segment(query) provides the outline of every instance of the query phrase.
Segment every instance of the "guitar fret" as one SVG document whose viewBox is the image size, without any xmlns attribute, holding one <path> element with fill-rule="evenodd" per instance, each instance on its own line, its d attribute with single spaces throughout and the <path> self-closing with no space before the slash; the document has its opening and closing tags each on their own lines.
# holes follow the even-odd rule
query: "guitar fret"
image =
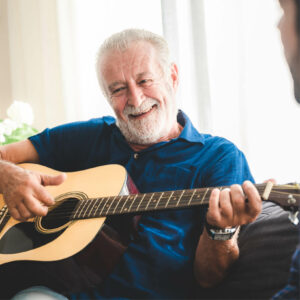
<svg viewBox="0 0 300 300">
<path fill-rule="evenodd" d="M 193 198 L 196 191 L 196 189 L 194 189 L 192 194 L 188 203 L 188 207 L 189 206 Z"/>
<path fill-rule="evenodd" d="M 176 204 L 176 208 L 177 207 L 184 193 L 184 190 L 183 190 Z"/>
<path fill-rule="evenodd" d="M 166 207 L 167 207 L 170 200 L 174 193 L 174 191 L 172 191 L 170 196 L 169 197 L 165 206 Z"/>
<path fill-rule="evenodd" d="M 82 200 L 80 203 L 79 209 L 80 208 L 81 208 L 78 214 L 78 218 L 77 216 L 78 219 L 82 218 L 81 214 L 85 208 L 84 208 L 88 201 L 89 200 Z"/>
<path fill-rule="evenodd" d="M 112 204 L 114 204 L 114 202 L 117 196 L 115 196 L 111 201 L 111 202 L 106 212 L 107 215 L 108 213 L 108 212 L 111 208 Z"/>
<path fill-rule="evenodd" d="M 136 199 L 138 196 L 138 194 L 136 194 L 128 210 L 129 211 L 131 211 L 131 208 L 133 204 L 134 204 Z"/>
<path fill-rule="evenodd" d="M 91 212 L 94 212 L 94 214 L 93 214 L 95 217 L 95 213 L 94 209 L 94 208 L 97 203 L 97 199 L 91 199 L 91 200 L 93 203 L 93 205 L 91 209 Z"/>
<path fill-rule="evenodd" d="M 150 203 L 154 194 L 155 193 L 152 193 L 150 198 L 145 209 L 146 210 L 147 210 Z"/>
<path fill-rule="evenodd" d="M 99 216 L 100 214 L 99 212 L 98 214 L 98 209 L 101 208 L 102 203 L 105 198 L 103 197 L 99 198 L 96 199 L 98 200 L 96 200 L 98 204 L 95 210 L 95 216 Z"/>
<path fill-rule="evenodd" d="M 100 216 L 102 216 L 103 211 L 106 206 L 107 202 L 108 202 L 109 198 L 105 198 L 107 199 L 103 206 L 101 211 L 100 212 Z"/>
<path fill-rule="evenodd" d="M 202 204 L 204 200 L 206 195 L 210 189 L 208 188 L 207 188 L 200 203 L 201 204 Z"/>
<path fill-rule="evenodd" d="M 123 212 L 123 209 L 127 202 L 130 198 L 130 196 L 127 196 L 125 201 L 120 211 L 121 212 Z"/>
<path fill-rule="evenodd" d="M 113 211 L 113 213 L 114 215 L 118 206 L 121 202 L 123 197 L 123 194 L 119 199 L 119 201 L 118 201 L 116 206 L 115 207 Z"/>
<path fill-rule="evenodd" d="M 106 202 L 105 204 L 102 212 L 104 216 L 107 216 L 109 208 L 111 205 L 112 204 L 110 199 L 112 198 L 110 197 L 108 197 Z"/>
<path fill-rule="evenodd" d="M 125 212 L 130 212 L 130 208 L 136 197 L 136 195 L 129 195 L 126 200 L 126 201 L 123 206 L 122 211 Z M 131 200 L 131 205 L 130 203 Z M 129 204 L 129 208 L 128 206 Z"/>
<path fill-rule="evenodd" d="M 156 209 L 157 207 L 160 202 L 160 201 L 164 194 L 164 192 L 162 192 L 161 195 L 158 200 L 156 205 L 155 206 Z"/>
<path fill-rule="evenodd" d="M 143 196 L 139 204 L 138 205 L 137 209 L 135 210 L 138 211 L 140 206 L 144 199 L 146 195 L 147 194 L 143 194 Z"/>
<path fill-rule="evenodd" d="M 82 217 L 87 218 L 91 217 L 90 216 L 91 210 L 89 209 L 90 207 L 93 203 L 93 201 L 89 200 L 88 199 L 88 204 L 86 208 L 85 209 L 84 216 Z"/>
</svg>

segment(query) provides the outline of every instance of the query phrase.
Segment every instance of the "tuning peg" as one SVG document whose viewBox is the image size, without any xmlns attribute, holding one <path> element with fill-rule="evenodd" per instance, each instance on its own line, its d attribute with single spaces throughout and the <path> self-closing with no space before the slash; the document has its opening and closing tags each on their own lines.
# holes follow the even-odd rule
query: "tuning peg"
<svg viewBox="0 0 300 300">
<path fill-rule="evenodd" d="M 299 212 L 298 211 L 294 212 L 291 212 L 290 210 L 289 215 L 289 219 L 294 225 L 298 225 L 299 222 L 298 215 Z"/>
</svg>

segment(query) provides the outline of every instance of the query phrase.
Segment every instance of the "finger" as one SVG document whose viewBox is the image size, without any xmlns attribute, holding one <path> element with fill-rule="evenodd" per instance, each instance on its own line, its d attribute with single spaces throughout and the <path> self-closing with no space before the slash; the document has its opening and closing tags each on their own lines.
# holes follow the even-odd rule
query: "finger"
<svg viewBox="0 0 300 300">
<path fill-rule="evenodd" d="M 33 196 L 45 205 L 48 206 L 50 206 L 54 204 L 55 202 L 53 198 L 47 191 L 43 186 L 37 186 L 34 192 L 34 194 Z"/>
<path fill-rule="evenodd" d="M 212 190 L 209 200 L 209 208 L 206 216 L 207 220 L 208 223 L 212 225 L 216 225 L 215 224 L 220 218 L 219 204 L 219 200 L 220 190 L 216 188 Z"/>
<path fill-rule="evenodd" d="M 30 212 L 31 216 L 44 216 L 46 215 L 48 211 L 48 207 L 42 204 L 37 198 L 33 197 L 29 197 L 24 200 L 24 206 L 26 206 L 26 209 Z"/>
<path fill-rule="evenodd" d="M 15 207 L 11 207 L 13 208 L 8 207 L 11 217 L 12 217 L 17 220 L 21 221 L 22 219 L 22 218 L 17 208 Z"/>
<path fill-rule="evenodd" d="M 245 193 L 248 199 L 247 206 L 248 210 L 248 214 L 250 218 L 250 222 L 251 221 L 255 220 L 258 215 L 261 211 L 262 207 L 262 203 L 261 198 L 255 186 L 249 181 L 245 181 L 242 186 Z"/>
<path fill-rule="evenodd" d="M 58 185 L 64 182 L 67 176 L 66 173 L 60 173 L 59 175 L 55 175 L 55 176 L 52 175 L 40 174 L 41 178 L 41 184 L 45 186 L 50 185 Z"/>
<path fill-rule="evenodd" d="M 245 195 L 241 186 L 237 184 L 235 184 L 231 186 L 231 198 L 233 210 L 234 219 L 237 220 L 241 219 L 243 216 L 245 212 L 246 208 L 246 199 Z"/>
<path fill-rule="evenodd" d="M 264 181 L 264 183 L 271 182 L 274 184 L 277 184 L 276 180 L 274 178 L 270 178 L 270 179 Z"/>
<path fill-rule="evenodd" d="M 32 217 L 33 217 L 33 215 L 24 204 L 23 202 L 19 202 L 17 206 L 17 209 L 20 215 L 22 220 L 26 220 Z"/>
<path fill-rule="evenodd" d="M 223 222 L 225 221 L 226 222 L 230 219 L 232 218 L 233 212 L 231 200 L 231 190 L 228 188 L 226 188 L 220 192 L 220 207 L 222 218 L 224 219 Z M 222 224 L 223 226 L 225 225 L 223 224 Z"/>
</svg>

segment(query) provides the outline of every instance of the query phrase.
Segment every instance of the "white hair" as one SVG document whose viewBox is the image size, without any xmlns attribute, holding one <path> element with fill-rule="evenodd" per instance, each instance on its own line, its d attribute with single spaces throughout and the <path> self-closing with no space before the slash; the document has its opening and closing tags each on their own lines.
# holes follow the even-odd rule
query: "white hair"
<svg viewBox="0 0 300 300">
<path fill-rule="evenodd" d="M 102 76 L 100 68 L 101 60 L 104 55 L 110 52 L 114 51 L 118 51 L 122 52 L 125 51 L 134 43 L 142 41 L 150 43 L 155 48 L 157 52 L 160 65 L 165 76 L 169 75 L 171 62 L 170 59 L 169 49 L 168 45 L 166 41 L 163 37 L 159 35 L 146 30 L 140 29 L 127 29 L 120 32 L 114 34 L 107 38 L 100 47 L 97 55 L 96 68 L 97 75 L 99 84 L 105 96 L 107 96 L 103 85 Z"/>
</svg>

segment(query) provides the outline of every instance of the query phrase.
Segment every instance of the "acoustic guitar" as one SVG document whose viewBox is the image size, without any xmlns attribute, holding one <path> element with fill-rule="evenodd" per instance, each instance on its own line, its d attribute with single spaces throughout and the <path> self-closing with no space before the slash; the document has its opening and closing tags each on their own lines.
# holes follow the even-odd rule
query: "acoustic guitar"
<svg viewBox="0 0 300 300">
<path fill-rule="evenodd" d="M 55 199 L 55 203 L 50 209 L 46 217 L 36 217 L 23 222 L 19 222 L 11 217 L 3 198 L 0 193 L 0 265 L 18 261 L 34 261 L 45 262 L 62 260 L 72 256 L 88 247 L 96 237 L 103 227 L 106 217 L 118 215 L 139 215 L 144 212 L 151 211 L 186 208 L 196 206 L 207 205 L 212 188 L 205 188 L 148 193 L 142 194 L 138 192 L 124 167 L 117 165 L 107 165 L 80 171 L 67 173 L 67 179 L 61 185 L 45 187 Z M 257 189 L 264 200 L 272 201 L 293 212 L 297 211 L 300 203 L 300 186 L 296 184 L 277 185 L 257 184 Z M 58 171 L 36 164 L 21 164 L 20 166 L 26 169 L 52 175 L 58 174 Z"/>
</svg>

